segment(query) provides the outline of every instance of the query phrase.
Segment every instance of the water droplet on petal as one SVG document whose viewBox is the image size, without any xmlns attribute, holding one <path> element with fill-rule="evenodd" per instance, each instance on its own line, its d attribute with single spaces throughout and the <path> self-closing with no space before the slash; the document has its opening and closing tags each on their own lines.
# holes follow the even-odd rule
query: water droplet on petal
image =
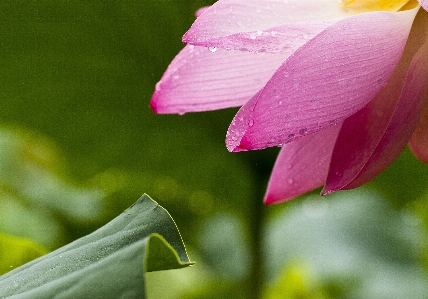
<svg viewBox="0 0 428 299">
<path fill-rule="evenodd" d="M 344 174 L 340 171 L 336 171 L 335 174 L 337 177 L 341 178 L 343 175 Z"/>
<path fill-rule="evenodd" d="M 208 47 L 209 51 L 213 53 L 217 51 L 217 47 Z"/>
<path fill-rule="evenodd" d="M 251 118 L 248 122 L 248 126 L 252 127 L 254 124 L 254 120 L 252 119 Z"/>
<path fill-rule="evenodd" d="M 301 135 L 305 135 L 307 132 L 307 128 L 302 128 L 299 132 Z"/>
</svg>

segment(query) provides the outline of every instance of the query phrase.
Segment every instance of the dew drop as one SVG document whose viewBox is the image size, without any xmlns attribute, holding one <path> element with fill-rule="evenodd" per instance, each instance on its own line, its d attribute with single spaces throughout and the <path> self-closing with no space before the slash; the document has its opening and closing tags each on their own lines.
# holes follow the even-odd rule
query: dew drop
<svg viewBox="0 0 428 299">
<path fill-rule="evenodd" d="M 251 118 L 248 122 L 248 126 L 252 127 L 254 124 L 254 120 L 252 119 Z"/>
<path fill-rule="evenodd" d="M 307 132 L 307 128 L 302 128 L 299 132 L 301 135 L 305 135 Z"/>
<path fill-rule="evenodd" d="M 293 140 L 295 138 L 295 134 L 289 134 L 288 137 L 289 139 Z"/>
<path fill-rule="evenodd" d="M 217 47 L 208 47 L 208 50 L 213 53 L 217 51 Z"/>
<path fill-rule="evenodd" d="M 344 174 L 340 171 L 336 171 L 335 174 L 337 177 L 341 178 L 343 175 Z"/>
<path fill-rule="evenodd" d="M 282 105 L 283 103 L 283 101 L 280 101 L 279 100 L 278 105 Z"/>
<path fill-rule="evenodd" d="M 185 114 L 185 110 L 184 109 L 180 109 L 176 112 L 180 115 L 184 115 Z"/>
</svg>

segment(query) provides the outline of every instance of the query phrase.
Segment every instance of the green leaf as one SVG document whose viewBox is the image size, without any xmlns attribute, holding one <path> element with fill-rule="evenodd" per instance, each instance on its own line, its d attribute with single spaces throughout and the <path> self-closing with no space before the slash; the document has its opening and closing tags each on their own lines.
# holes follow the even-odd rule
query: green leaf
<svg viewBox="0 0 428 299">
<path fill-rule="evenodd" d="M 26 239 L 12 236 L 2 233 L 0 233 L 0 274 L 6 273 L 12 269 L 41 256 L 49 252 L 48 250 L 38 244 Z"/>
<path fill-rule="evenodd" d="M 269 281 L 277 281 L 277 288 L 284 288 L 278 280 L 280 274 L 293 269 L 297 265 L 306 271 L 307 289 L 311 291 L 312 298 L 318 298 L 314 295 L 322 293 L 328 298 L 387 298 L 391 299 L 412 298 L 425 298 L 428 293 L 428 285 L 425 272 L 422 266 L 422 256 L 425 250 L 426 233 L 421 222 L 410 209 L 396 209 L 377 192 L 367 187 L 362 187 L 357 190 L 351 190 L 341 193 L 340 192 L 321 198 L 317 195 L 310 195 L 291 205 L 270 219 L 265 231 L 263 243 L 265 247 L 266 273 Z M 288 283 L 299 292 L 298 285 L 288 279 Z"/>
<path fill-rule="evenodd" d="M 167 211 L 146 195 L 143 195 L 134 205 L 106 225 L 89 235 L 75 241 L 47 255 L 43 256 L 0 277 L 0 298 L 6 298 L 15 295 L 13 298 L 119 298 L 145 298 L 144 271 L 152 271 L 179 268 L 191 265 L 179 232 L 173 220 Z"/>
</svg>

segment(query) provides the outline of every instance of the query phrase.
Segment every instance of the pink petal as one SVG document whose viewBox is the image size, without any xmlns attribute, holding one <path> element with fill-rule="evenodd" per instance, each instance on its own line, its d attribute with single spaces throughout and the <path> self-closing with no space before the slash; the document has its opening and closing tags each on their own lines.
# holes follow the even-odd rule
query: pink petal
<svg viewBox="0 0 428 299">
<path fill-rule="evenodd" d="M 328 0 L 291 0 L 287 1 L 267 0 L 262 1 L 258 0 L 219 0 L 204 12 L 194 23 L 189 31 L 185 34 L 184 38 L 185 42 L 194 43 L 213 38 L 223 37 L 237 33 L 262 30 L 288 23 L 319 21 L 338 19 L 343 18 L 349 15 L 342 7 L 339 2 Z"/>
<path fill-rule="evenodd" d="M 291 199 L 321 186 L 325 181 L 328 171 L 328 167 L 335 141 L 340 129 L 340 124 L 320 131 L 314 134 L 309 135 L 290 143 L 286 144 L 281 150 L 277 159 L 271 175 L 264 201 L 267 204 L 282 202 Z"/>
<path fill-rule="evenodd" d="M 414 131 L 410 140 L 409 146 L 415 156 L 424 163 L 428 163 L 428 93 L 425 97 L 425 101 L 424 106 L 417 125 Z"/>
<path fill-rule="evenodd" d="M 229 151 L 238 151 L 252 149 L 260 149 L 270 146 L 281 145 L 297 138 L 330 126 L 343 120 L 362 108 L 371 100 L 386 83 L 393 71 L 401 55 L 417 9 L 394 13 L 378 12 L 359 14 L 340 21 L 331 26 L 300 48 L 284 62 L 257 97 L 246 103 L 237 114 L 231 124 L 226 141 Z"/>
<path fill-rule="evenodd" d="M 202 7 L 198 9 L 195 13 L 195 16 L 198 17 L 207 9 L 211 6 L 204 6 L 206 7 Z"/>
<path fill-rule="evenodd" d="M 427 57 L 428 49 L 428 22 L 427 13 L 421 11 L 416 18 L 403 55 L 388 83 L 368 105 L 352 116 L 345 120 L 336 142 L 325 187 L 323 193 L 329 193 L 341 189 L 351 189 L 362 185 L 373 179 L 396 159 L 405 147 L 415 127 L 426 96 L 428 81 L 428 61 Z"/>
<path fill-rule="evenodd" d="M 265 85 L 275 71 L 288 56 L 284 54 L 259 54 L 237 51 L 229 51 L 222 49 L 217 49 L 214 53 L 203 47 L 196 47 L 188 45 L 175 57 L 158 83 L 150 104 L 155 113 L 180 113 L 212 110 L 240 106 L 246 102 Z"/>
<path fill-rule="evenodd" d="M 191 41 L 184 37 L 183 42 L 199 46 L 212 47 L 245 51 L 265 53 L 273 53 L 284 52 L 290 55 L 298 48 L 312 38 L 329 26 L 338 21 L 322 21 L 318 22 L 296 23 L 281 25 L 262 30 L 247 32 L 241 32 L 226 36 L 227 37 L 212 38 L 196 42 Z"/>
<path fill-rule="evenodd" d="M 428 11 L 428 0 L 418 0 L 421 6 L 427 11 Z"/>
<path fill-rule="evenodd" d="M 336 21 L 349 15 L 338 2 L 327 0 L 298 1 L 294 0 L 283 2 L 270 0 L 266 1 L 251 0 L 243 1 L 220 0 L 205 11 L 204 15 L 198 18 L 187 33 L 183 37 L 183 42 L 195 45 L 258 52 L 284 52 L 291 53 L 304 42 L 311 38 Z"/>
<path fill-rule="evenodd" d="M 425 96 L 425 101 L 424 105 L 419 121 L 415 130 L 412 136 L 409 144 L 411 149 L 417 158 L 426 163 L 428 163 L 428 92 Z M 422 64 L 426 66 L 428 63 L 428 47 L 427 45 L 428 41 L 426 41 L 424 47 L 425 54 L 425 58 Z M 424 14 L 426 27 L 428 27 L 428 13 L 424 12 L 419 14 Z M 422 40 L 427 40 L 428 37 L 424 36 Z M 424 26 L 420 26 L 421 30 L 423 30 Z M 425 28 L 426 33 L 428 30 Z"/>
</svg>

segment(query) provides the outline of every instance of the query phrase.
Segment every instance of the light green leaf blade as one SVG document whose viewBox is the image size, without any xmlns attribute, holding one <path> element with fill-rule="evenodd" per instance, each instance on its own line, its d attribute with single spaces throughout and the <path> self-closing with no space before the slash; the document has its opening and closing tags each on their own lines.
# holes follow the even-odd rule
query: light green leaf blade
<svg viewBox="0 0 428 299">
<path fill-rule="evenodd" d="M 0 275 L 5 273 L 11 270 L 16 267 L 21 265 L 45 254 L 49 251 L 42 246 L 30 240 L 23 238 L 8 235 L 0 232 Z"/>
<path fill-rule="evenodd" d="M 188 257 L 178 229 L 168 212 L 147 196 L 143 195 L 133 206 L 104 226 L 91 234 L 75 241 L 51 253 L 33 261 L 0 277 L 0 298 L 140 298 L 145 298 L 144 275 L 144 270 L 153 271 L 186 267 L 191 264 Z"/>
</svg>

